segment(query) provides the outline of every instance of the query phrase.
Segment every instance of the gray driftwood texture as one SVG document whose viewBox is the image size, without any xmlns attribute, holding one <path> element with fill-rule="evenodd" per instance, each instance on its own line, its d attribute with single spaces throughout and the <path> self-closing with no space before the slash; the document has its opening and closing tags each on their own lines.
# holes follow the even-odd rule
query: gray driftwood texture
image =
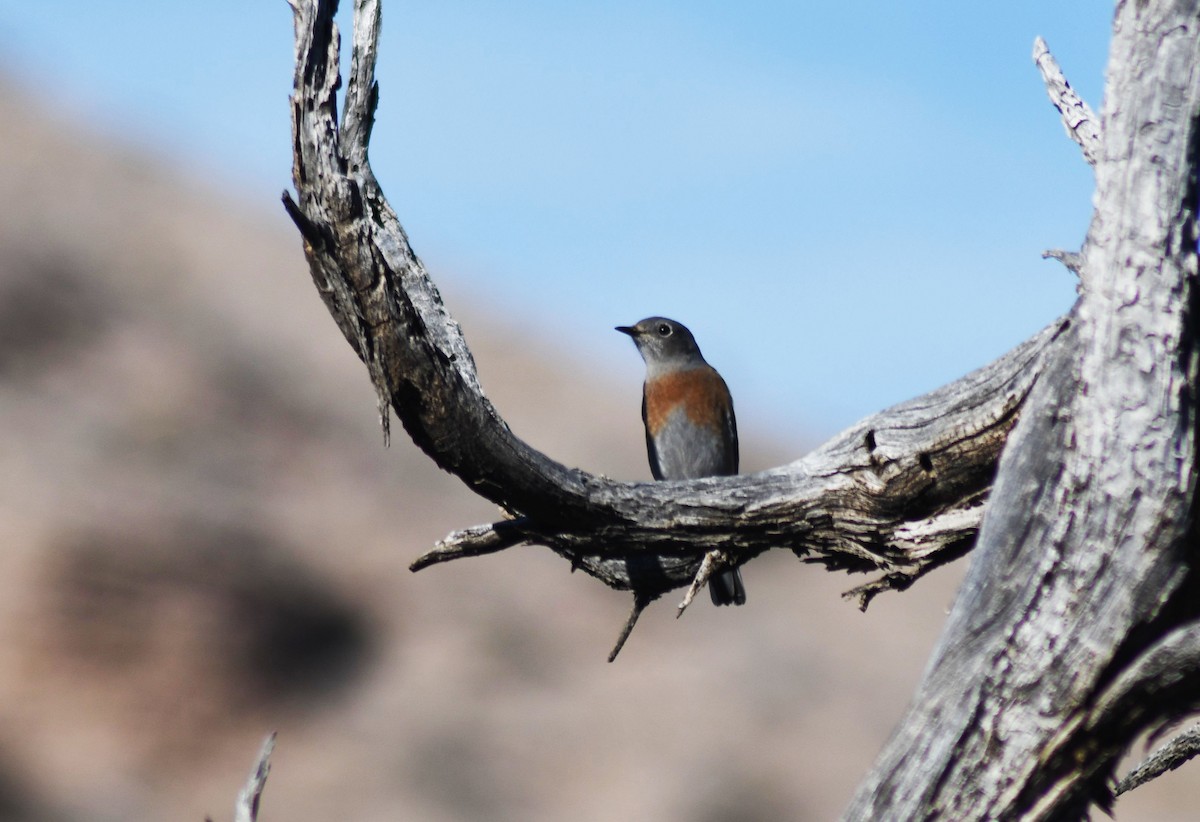
<svg viewBox="0 0 1200 822">
<path fill-rule="evenodd" d="M 1135 735 L 1190 708 L 1200 691 L 1193 497 L 1196 471 L 1195 218 L 1200 103 L 1200 0 L 1123 2 L 1117 6 L 1104 110 L 1098 119 L 1071 90 L 1042 43 L 1034 53 L 1052 98 L 1097 175 L 1096 213 L 1080 253 L 1052 252 L 1080 275 L 1080 299 L 1068 315 L 995 362 L 937 391 L 869 417 L 794 464 L 756 475 L 673 483 L 622 483 L 561 465 L 515 437 L 481 392 L 470 351 L 371 172 L 366 155 L 378 93 L 373 75 L 380 20 L 379 0 L 357 0 L 352 62 L 340 124 L 337 109 L 339 37 L 330 0 L 295 0 L 297 76 L 292 100 L 296 199 L 283 199 L 303 238 L 315 286 L 347 340 L 364 361 L 377 391 L 386 438 L 389 409 L 432 460 L 509 513 L 512 518 L 451 534 L 412 567 L 503 550 L 524 541 L 546 545 L 605 584 L 635 593 L 635 611 L 668 591 L 689 587 L 709 549 L 739 564 L 775 547 L 832 569 L 875 572 L 872 580 L 852 592 L 864 607 L 881 590 L 906 588 L 929 569 L 975 549 L 966 580 L 915 700 L 854 798 L 846 819 L 1071 819 L 1111 800 L 1112 768 Z"/>
</svg>

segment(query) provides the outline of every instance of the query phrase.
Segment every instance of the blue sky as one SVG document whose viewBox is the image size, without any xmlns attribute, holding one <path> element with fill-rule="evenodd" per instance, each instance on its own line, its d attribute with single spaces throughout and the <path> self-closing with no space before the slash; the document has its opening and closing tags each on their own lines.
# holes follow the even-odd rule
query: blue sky
<svg viewBox="0 0 1200 822">
<path fill-rule="evenodd" d="M 1066 310 L 1074 298 L 1073 278 L 1039 253 L 1049 247 L 1078 248 L 1090 217 L 1091 172 L 1063 132 L 1029 56 L 1034 36 L 1043 35 L 1079 92 L 1099 110 L 1112 7 L 1086 2 L 928 3 L 666 2 L 479 2 L 386 0 L 380 66 L 381 101 L 372 147 L 374 170 L 434 277 L 450 277 L 559 350 L 572 351 L 624 379 L 640 381 L 640 360 L 613 326 L 660 313 L 686 322 L 735 392 L 741 427 L 826 436 L 874 410 L 922 393 L 989 361 Z M 292 53 L 291 14 L 284 0 L 212 0 L 207 3 L 60 0 L 40 4 L 0 0 L 0 66 L 45 98 L 111 134 L 166 155 L 274 211 L 290 174 L 288 106 Z"/>
</svg>

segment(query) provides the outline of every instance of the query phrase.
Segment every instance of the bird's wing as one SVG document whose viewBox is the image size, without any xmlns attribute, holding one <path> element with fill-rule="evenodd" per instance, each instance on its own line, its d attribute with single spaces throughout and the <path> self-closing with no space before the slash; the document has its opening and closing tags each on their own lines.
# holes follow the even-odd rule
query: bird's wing
<svg viewBox="0 0 1200 822">
<path fill-rule="evenodd" d="M 728 447 L 725 455 L 726 461 L 724 473 L 728 475 L 737 474 L 739 469 L 739 448 L 736 418 L 731 396 L 722 414 L 722 430 Z"/>
<path fill-rule="evenodd" d="M 652 474 L 655 480 L 664 480 L 659 457 L 647 418 L 647 410 L 646 387 L 644 384 L 643 389 L 642 412 L 642 417 L 644 425 L 647 450 L 649 463 Z"/>
</svg>

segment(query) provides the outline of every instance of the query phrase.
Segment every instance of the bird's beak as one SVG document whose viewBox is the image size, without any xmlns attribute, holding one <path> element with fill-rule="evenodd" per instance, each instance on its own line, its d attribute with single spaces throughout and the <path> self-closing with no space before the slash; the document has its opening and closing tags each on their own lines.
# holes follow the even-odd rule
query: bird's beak
<svg viewBox="0 0 1200 822">
<path fill-rule="evenodd" d="M 631 337 L 636 337 L 637 332 L 633 327 L 623 326 L 619 326 L 614 328 L 615 330 Z"/>
</svg>

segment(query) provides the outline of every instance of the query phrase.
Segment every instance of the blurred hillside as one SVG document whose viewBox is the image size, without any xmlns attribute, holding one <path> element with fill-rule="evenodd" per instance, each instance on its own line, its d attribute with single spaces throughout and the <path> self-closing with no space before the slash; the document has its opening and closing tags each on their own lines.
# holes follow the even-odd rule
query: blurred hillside
<svg viewBox="0 0 1200 822">
<path fill-rule="evenodd" d="M 0 820 L 225 819 L 266 730 L 279 729 L 279 744 L 263 804 L 263 820 L 817 820 L 835 817 L 905 706 L 949 604 L 962 566 L 940 572 L 905 594 L 883 596 L 865 616 L 838 596 L 857 581 L 801 565 L 783 551 L 747 566 L 748 606 L 718 611 L 701 603 L 676 622 L 669 602 L 649 610 L 615 665 L 604 661 L 630 604 L 538 546 L 410 574 L 406 564 L 448 531 L 494 518 L 497 512 L 438 470 L 394 428 L 394 444 L 383 448 L 367 377 L 315 295 L 296 237 L 277 202 L 244 203 L 175 168 L 176 161 L 104 142 L 0 83 L 0 562 Z M 475 350 L 485 386 L 516 432 L 557 459 L 614 477 L 648 479 L 638 412 L 640 386 L 613 378 L 600 365 L 569 371 L 569 342 L 544 339 L 529 318 L 495 316 L 447 271 L 443 289 Z M 1118 819 L 1192 820 L 1196 798 L 1185 771 L 1118 805 Z M 763 432 L 744 432 L 747 471 L 789 461 Z M 613 357 L 636 358 L 627 341 L 613 334 Z M 639 318 L 642 306 L 612 324 Z"/>
</svg>

